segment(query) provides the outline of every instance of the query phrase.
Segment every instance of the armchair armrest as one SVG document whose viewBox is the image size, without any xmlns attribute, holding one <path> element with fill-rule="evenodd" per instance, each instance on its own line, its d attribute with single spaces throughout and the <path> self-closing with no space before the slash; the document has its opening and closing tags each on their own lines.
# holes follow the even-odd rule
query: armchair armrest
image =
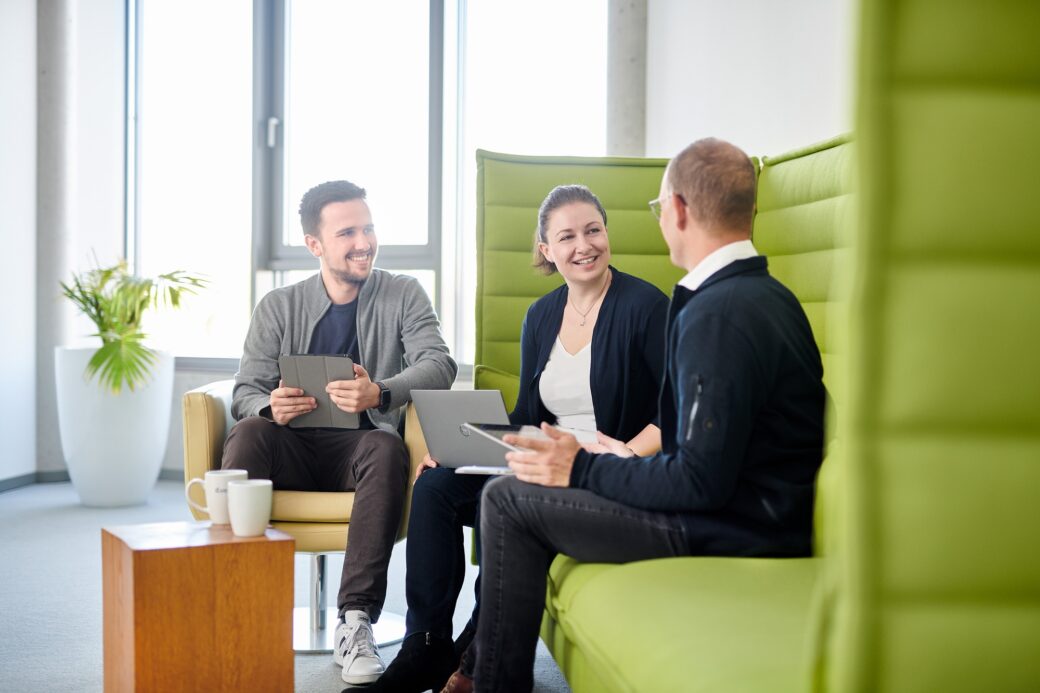
<svg viewBox="0 0 1040 693">
<path fill-rule="evenodd" d="M 202 478 L 206 471 L 219 468 L 224 441 L 228 431 L 234 422 L 230 413 L 230 407 L 234 380 L 229 379 L 213 382 L 185 393 L 182 399 L 184 465 L 185 483 L 196 477 Z M 196 520 L 209 519 L 206 515 L 189 506 Z M 201 489 L 197 489 L 196 502 L 206 505 Z"/>
<path fill-rule="evenodd" d="M 515 406 L 520 387 L 519 376 L 493 367 L 477 364 L 474 368 L 474 389 L 496 389 L 501 391 L 507 412 L 511 411 Z"/>
<path fill-rule="evenodd" d="M 409 473 L 407 481 L 407 488 L 402 521 L 398 534 L 398 540 L 402 539 L 406 536 L 412 496 L 413 482 L 416 470 L 428 452 L 428 448 L 420 425 L 414 403 L 410 402 L 407 406 L 405 418 L 404 441 L 409 453 Z"/>
</svg>

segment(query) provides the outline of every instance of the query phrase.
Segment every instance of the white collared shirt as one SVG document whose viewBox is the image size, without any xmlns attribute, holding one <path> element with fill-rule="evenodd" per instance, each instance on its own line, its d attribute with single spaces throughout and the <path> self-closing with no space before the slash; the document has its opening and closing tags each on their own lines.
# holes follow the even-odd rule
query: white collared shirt
<svg viewBox="0 0 1040 693">
<path fill-rule="evenodd" d="M 704 258 L 677 283 L 690 291 L 695 291 L 712 275 L 734 262 L 758 256 L 758 252 L 750 240 L 743 240 L 728 244 L 717 249 Z"/>
</svg>

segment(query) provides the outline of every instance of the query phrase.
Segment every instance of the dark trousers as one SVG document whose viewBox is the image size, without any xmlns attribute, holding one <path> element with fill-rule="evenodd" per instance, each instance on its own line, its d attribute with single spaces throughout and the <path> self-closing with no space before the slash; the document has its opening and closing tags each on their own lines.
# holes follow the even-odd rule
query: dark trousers
<svg viewBox="0 0 1040 693">
<path fill-rule="evenodd" d="M 690 552 L 678 515 L 635 509 L 579 489 L 549 488 L 503 477 L 486 485 L 481 502 L 482 559 L 481 612 L 477 630 L 475 681 L 476 690 L 500 693 L 532 690 L 534 657 L 546 592 L 546 571 L 558 552 L 585 562 L 623 563 L 646 559 L 686 555 Z M 625 604 L 603 605 L 623 612 Z"/>
<path fill-rule="evenodd" d="M 455 474 L 453 469 L 433 468 L 422 473 L 414 485 L 406 546 L 406 596 L 408 607 L 406 618 L 406 636 L 419 632 L 427 632 L 436 637 L 451 638 L 455 606 L 464 580 L 466 556 L 462 530 L 463 526 L 473 527 L 478 516 L 480 494 L 487 481 L 487 475 Z M 479 577 L 476 590 L 479 601 Z M 475 606 L 473 619 L 478 618 Z"/>
<path fill-rule="evenodd" d="M 288 428 L 261 417 L 249 417 L 235 424 L 225 442 L 222 464 L 223 469 L 247 469 L 250 478 L 270 478 L 276 490 L 320 491 L 355 491 L 337 604 L 341 615 L 347 610 L 365 610 L 373 622 L 377 621 L 385 599 L 388 563 L 400 524 L 408 474 L 408 453 L 400 436 L 380 430 Z"/>
</svg>

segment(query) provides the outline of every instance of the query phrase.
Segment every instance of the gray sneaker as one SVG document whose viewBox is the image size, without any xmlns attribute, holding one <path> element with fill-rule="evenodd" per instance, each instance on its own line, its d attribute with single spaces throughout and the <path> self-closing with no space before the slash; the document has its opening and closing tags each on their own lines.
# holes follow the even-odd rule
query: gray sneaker
<svg viewBox="0 0 1040 693">
<path fill-rule="evenodd" d="M 352 684 L 365 684 L 374 682 L 385 672 L 385 666 L 379 655 L 372 631 L 370 619 L 365 612 L 352 610 L 345 613 L 345 620 L 338 625 L 335 635 L 334 661 L 342 667 L 342 678 L 344 682 Z"/>
</svg>

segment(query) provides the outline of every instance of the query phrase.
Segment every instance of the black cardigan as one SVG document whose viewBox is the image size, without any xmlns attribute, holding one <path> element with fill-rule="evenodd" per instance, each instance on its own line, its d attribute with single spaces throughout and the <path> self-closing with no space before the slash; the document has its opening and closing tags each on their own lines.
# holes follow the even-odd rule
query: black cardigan
<svg viewBox="0 0 1040 693">
<path fill-rule="evenodd" d="M 591 342 L 590 384 L 597 429 L 614 438 L 627 442 L 651 423 L 657 423 L 657 397 L 664 369 L 665 326 L 668 308 L 668 298 L 650 283 L 612 268 L 612 280 L 599 311 Z M 519 395 L 510 419 L 513 424 L 555 423 L 555 416 L 545 408 L 539 393 L 539 381 L 560 330 L 569 289 L 564 285 L 533 302 L 525 316 L 521 337 L 521 366 Z"/>
<path fill-rule="evenodd" d="M 668 369 L 659 400 L 663 451 L 648 458 L 622 458 L 579 451 L 571 474 L 571 484 L 640 509 L 681 513 L 691 553 L 717 555 L 806 555 L 810 553 L 814 480 L 823 456 L 825 394 L 820 355 L 803 309 L 791 292 L 769 275 L 764 256 L 734 262 L 711 276 L 694 292 L 677 285 L 668 317 Z"/>
</svg>

